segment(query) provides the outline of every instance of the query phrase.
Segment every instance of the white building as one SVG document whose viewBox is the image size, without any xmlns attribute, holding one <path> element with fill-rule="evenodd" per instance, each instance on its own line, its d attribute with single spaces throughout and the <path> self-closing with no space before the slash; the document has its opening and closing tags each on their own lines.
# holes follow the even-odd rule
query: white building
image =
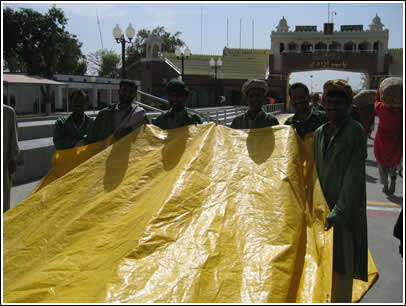
<svg viewBox="0 0 406 306">
<path fill-rule="evenodd" d="M 41 86 L 50 85 L 54 99 L 54 103 L 51 107 L 53 112 L 64 111 L 69 111 L 70 94 L 75 90 L 80 89 L 85 91 L 89 97 L 89 102 L 88 109 L 100 109 L 111 104 L 113 102 L 118 102 L 119 98 L 118 93 L 120 79 L 100 77 L 96 76 L 85 76 L 58 74 L 55 75 L 52 80 L 41 78 L 37 76 L 30 76 L 22 74 L 3 73 L 3 98 L 6 104 L 12 105 L 18 114 L 29 113 L 36 113 L 45 112 L 41 90 Z M 134 80 L 140 90 L 140 82 Z"/>
<path fill-rule="evenodd" d="M 281 67 L 281 54 L 285 52 L 310 53 L 327 51 L 348 52 L 376 52 L 378 55 L 378 72 L 384 72 L 384 55 L 388 53 L 388 43 L 389 33 L 388 28 L 384 30 L 380 18 L 376 15 L 369 26 L 369 30 L 364 30 L 362 25 L 342 25 L 339 31 L 335 31 L 333 23 L 324 25 L 331 28 L 318 31 L 316 26 L 296 26 L 294 31 L 290 31 L 287 21 L 283 16 L 275 30 L 277 31 L 272 31 L 271 38 L 271 48 L 274 59 L 274 71 L 280 71 Z"/>
</svg>

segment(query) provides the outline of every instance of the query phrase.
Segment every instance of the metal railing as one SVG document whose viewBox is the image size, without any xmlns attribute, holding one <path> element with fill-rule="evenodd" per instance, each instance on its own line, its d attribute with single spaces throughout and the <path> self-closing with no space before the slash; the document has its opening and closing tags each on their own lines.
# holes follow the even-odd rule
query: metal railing
<svg viewBox="0 0 406 306">
<path fill-rule="evenodd" d="M 224 108 L 215 108 L 208 110 L 203 111 L 199 110 L 200 113 L 205 113 L 209 118 L 208 122 L 215 122 L 222 125 L 230 125 L 235 117 L 244 113 L 248 110 L 248 106 L 234 106 L 236 107 Z M 265 104 L 262 108 L 264 112 L 275 114 L 284 112 L 284 104 L 278 104 Z"/>
<path fill-rule="evenodd" d="M 138 90 L 138 93 L 145 97 L 151 101 L 152 100 L 153 102 L 158 103 L 164 106 L 165 108 L 165 110 L 158 110 L 161 112 L 165 112 L 169 107 L 169 102 L 166 100 L 155 96 Z M 190 108 L 188 108 L 186 109 L 190 112 L 199 115 L 203 119 L 209 120 L 207 119 L 210 119 L 200 112 Z M 148 103 L 143 103 L 146 104 Z"/>
<path fill-rule="evenodd" d="M 225 125 L 230 125 L 235 117 L 246 112 L 248 108 L 247 106 L 230 106 L 226 107 L 215 107 L 200 109 L 196 109 L 186 108 L 190 112 L 199 115 L 202 119 L 204 123 L 210 122 L 214 122 L 218 124 Z M 167 100 L 163 99 L 141 91 L 138 91 L 144 99 L 142 98 L 143 102 L 138 102 L 141 106 L 150 111 L 147 115 L 150 121 L 166 111 L 169 107 L 169 104 Z M 263 111 L 275 114 L 284 112 L 284 103 L 277 103 L 275 104 L 267 104 L 263 105 Z M 165 110 L 151 105 L 151 101 L 162 106 L 164 106 Z"/>
</svg>

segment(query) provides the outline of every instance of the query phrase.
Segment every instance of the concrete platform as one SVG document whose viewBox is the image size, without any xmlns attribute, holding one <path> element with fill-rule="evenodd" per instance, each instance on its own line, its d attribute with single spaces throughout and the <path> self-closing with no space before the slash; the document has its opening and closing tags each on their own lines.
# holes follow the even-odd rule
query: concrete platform
<svg viewBox="0 0 406 306">
<path fill-rule="evenodd" d="M 51 162 L 52 158 L 56 151 L 52 140 L 52 136 L 47 138 L 43 138 L 21 141 L 19 141 L 20 153 L 17 162 L 17 170 L 14 179 L 14 185 L 24 184 L 41 178 L 50 170 L 52 166 Z"/>
<path fill-rule="evenodd" d="M 45 121 L 41 121 L 19 122 L 18 125 L 18 141 L 22 141 L 41 138 L 48 137 L 52 137 L 54 125 L 56 120 L 43 120 Z"/>
</svg>

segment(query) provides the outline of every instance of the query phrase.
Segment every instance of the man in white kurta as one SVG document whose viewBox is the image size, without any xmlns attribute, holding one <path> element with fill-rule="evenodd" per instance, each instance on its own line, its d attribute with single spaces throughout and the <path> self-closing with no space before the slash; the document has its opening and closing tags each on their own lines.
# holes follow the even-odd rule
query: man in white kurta
<svg viewBox="0 0 406 306">
<path fill-rule="evenodd" d="M 18 141 L 17 132 L 17 126 L 16 115 L 14 109 L 8 106 L 3 104 L 3 213 L 7 211 L 10 207 L 10 192 L 12 184 L 12 176 L 16 170 L 16 160 L 19 153 Z"/>
</svg>

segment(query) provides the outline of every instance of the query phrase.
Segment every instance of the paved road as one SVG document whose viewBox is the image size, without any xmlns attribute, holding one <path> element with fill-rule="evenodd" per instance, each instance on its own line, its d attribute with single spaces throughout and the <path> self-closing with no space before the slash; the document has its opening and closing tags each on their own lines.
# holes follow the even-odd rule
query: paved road
<svg viewBox="0 0 406 306">
<path fill-rule="evenodd" d="M 373 144 L 374 140 L 368 138 L 368 157 L 366 163 L 367 195 L 368 213 L 367 211 L 368 233 L 368 245 L 376 266 L 379 272 L 379 279 L 367 293 L 361 301 L 363 303 L 405 303 L 403 285 L 404 263 L 403 259 L 399 253 L 399 240 L 393 237 L 393 228 L 404 202 L 403 198 L 404 190 L 403 177 L 397 176 L 396 189 L 394 195 L 388 196 L 382 192 L 382 186 L 379 181 L 379 174 L 373 151 Z M 376 129 L 371 135 L 374 139 Z"/>
<path fill-rule="evenodd" d="M 391 196 L 387 196 L 381 191 L 382 186 L 379 182 L 379 175 L 373 151 L 373 139 L 368 139 L 368 157 L 366 163 L 367 184 L 368 218 L 368 245 L 375 263 L 379 272 L 379 279 L 367 293 L 361 301 L 364 303 L 404 303 L 403 284 L 404 262 L 398 251 L 399 241 L 393 237 L 393 227 L 396 221 L 403 203 L 403 196 L 404 190 L 403 177 L 398 176 L 396 188 L 396 192 Z M 38 183 L 38 181 L 27 184 L 13 187 L 11 194 L 12 207 L 23 201 Z M 276 117 L 283 118 L 287 114 L 281 114 Z M 375 130 L 372 136 L 375 137 Z"/>
</svg>

